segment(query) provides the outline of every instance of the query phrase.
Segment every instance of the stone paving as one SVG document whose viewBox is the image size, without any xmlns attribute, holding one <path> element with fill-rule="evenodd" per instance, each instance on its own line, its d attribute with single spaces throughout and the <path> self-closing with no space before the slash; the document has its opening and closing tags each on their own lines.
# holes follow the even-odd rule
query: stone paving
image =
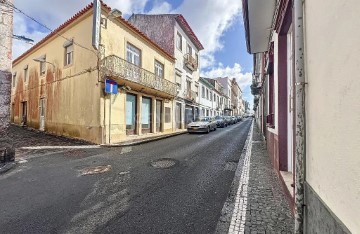
<svg viewBox="0 0 360 234">
<path fill-rule="evenodd" d="M 293 218 L 288 204 L 279 181 L 272 167 L 269 157 L 267 153 L 265 144 L 255 124 L 254 129 L 251 159 L 248 192 L 248 204 L 246 212 L 245 233 L 293 233 Z"/>
<path fill-rule="evenodd" d="M 60 136 L 53 135 L 43 132 L 36 130 L 24 128 L 14 125 L 10 125 L 8 132 L 8 136 L 10 139 L 10 143 L 14 146 L 16 154 L 16 159 L 17 161 L 22 158 L 26 157 L 29 153 L 38 155 L 43 154 L 50 152 L 62 151 L 64 149 L 58 148 L 60 149 L 53 148 L 55 149 L 37 149 L 33 150 L 21 149 L 23 147 L 46 146 L 74 146 L 87 145 L 91 144 L 91 143 L 80 140 L 68 138 Z"/>
<path fill-rule="evenodd" d="M 259 133 L 255 124 L 253 125 L 252 139 L 243 151 L 235 176 L 232 187 L 229 193 L 227 200 L 224 205 L 221 216 L 216 229 L 215 233 L 251 233 L 293 233 L 294 223 L 292 215 L 278 178 L 273 169 L 267 152 L 265 143 Z"/>
</svg>

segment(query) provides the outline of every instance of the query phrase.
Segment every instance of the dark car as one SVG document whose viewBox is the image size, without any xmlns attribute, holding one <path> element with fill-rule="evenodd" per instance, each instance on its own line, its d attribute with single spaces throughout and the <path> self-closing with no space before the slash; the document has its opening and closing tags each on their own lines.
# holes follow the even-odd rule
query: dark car
<svg viewBox="0 0 360 234">
<path fill-rule="evenodd" d="M 242 121 L 242 117 L 239 115 L 237 116 L 236 117 L 238 122 L 241 122 Z"/>
<path fill-rule="evenodd" d="M 227 124 L 225 118 L 222 116 L 217 116 L 216 115 L 215 120 L 217 123 L 217 127 L 227 127 Z"/>
<path fill-rule="evenodd" d="M 235 116 L 231 116 L 233 123 L 234 124 L 236 124 L 238 122 L 236 117 Z"/>
<path fill-rule="evenodd" d="M 234 124 L 233 119 L 232 120 L 231 116 L 224 116 L 226 123 L 228 126 Z"/>
</svg>

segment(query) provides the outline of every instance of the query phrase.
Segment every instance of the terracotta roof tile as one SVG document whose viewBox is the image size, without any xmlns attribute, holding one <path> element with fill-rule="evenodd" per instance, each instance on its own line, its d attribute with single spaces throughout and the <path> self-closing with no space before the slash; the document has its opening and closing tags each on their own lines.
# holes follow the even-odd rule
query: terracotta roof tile
<svg viewBox="0 0 360 234">
<path fill-rule="evenodd" d="M 50 33 L 29 49 L 13 61 L 14 65 L 31 52 L 38 48 L 51 37 L 57 34 L 62 30 L 72 23 L 77 19 L 93 8 L 93 3 L 90 3 L 84 8 L 78 12 L 69 19 L 62 24 L 57 28 Z M 164 50 L 158 45 L 149 38 L 143 33 L 136 28 L 128 22 L 122 17 L 118 17 L 115 19 L 117 19 L 131 29 L 141 36 L 151 44 L 154 46 L 173 60 L 175 60 L 175 58 Z M 102 1 L 100 1 L 103 9 L 107 10 L 108 12 L 111 11 L 111 7 L 110 7 Z"/>
</svg>

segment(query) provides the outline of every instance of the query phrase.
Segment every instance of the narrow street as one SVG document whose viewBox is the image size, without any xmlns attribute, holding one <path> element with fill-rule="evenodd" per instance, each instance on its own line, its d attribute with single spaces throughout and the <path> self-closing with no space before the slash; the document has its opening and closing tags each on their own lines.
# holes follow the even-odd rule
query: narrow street
<svg viewBox="0 0 360 234">
<path fill-rule="evenodd" d="M 6 174 L 0 175 L 0 198 L 1 202 L 0 217 L 1 233 L 114 233 L 213 233 L 220 217 L 223 206 L 231 186 L 239 159 L 251 125 L 252 120 L 248 119 L 226 128 L 220 128 L 209 134 L 186 134 L 137 146 L 118 148 L 104 148 L 84 149 L 55 153 L 31 158 Z M 104 173 L 86 175 L 93 166 L 106 166 Z"/>
</svg>

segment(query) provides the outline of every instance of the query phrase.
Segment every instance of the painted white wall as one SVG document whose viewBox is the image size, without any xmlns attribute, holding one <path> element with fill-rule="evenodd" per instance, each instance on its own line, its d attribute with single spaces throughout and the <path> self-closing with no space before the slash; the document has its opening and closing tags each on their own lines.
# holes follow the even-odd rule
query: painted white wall
<svg viewBox="0 0 360 234">
<path fill-rule="evenodd" d="M 359 57 L 360 51 L 360 22 L 358 18 L 360 10 L 360 3 L 356 0 L 343 1 L 333 0 L 318 0 L 314 1 L 307 1 L 305 5 L 305 50 L 306 60 L 305 69 L 308 85 L 306 85 L 306 141 L 306 179 L 315 191 L 327 205 L 346 226 L 353 233 L 360 233 L 360 123 L 360 80 L 359 75 L 360 61 Z"/>
<path fill-rule="evenodd" d="M 192 55 L 195 59 L 195 53 L 197 53 L 200 59 L 200 55 L 199 52 L 196 47 L 192 42 L 184 31 L 178 23 L 176 22 L 175 26 L 174 35 L 174 52 L 176 61 L 175 62 L 175 72 L 176 72 L 181 75 L 181 88 L 179 92 L 178 96 L 184 98 L 184 93 L 186 89 L 186 79 L 191 80 L 191 87 L 193 91 L 197 91 L 195 85 L 195 83 L 199 81 L 200 69 L 200 60 L 199 62 L 197 70 L 190 72 L 186 69 L 184 69 L 184 56 L 186 53 L 186 47 L 188 43 L 192 48 Z M 182 36 L 182 51 L 179 50 L 176 46 L 176 37 L 178 31 Z"/>
</svg>

